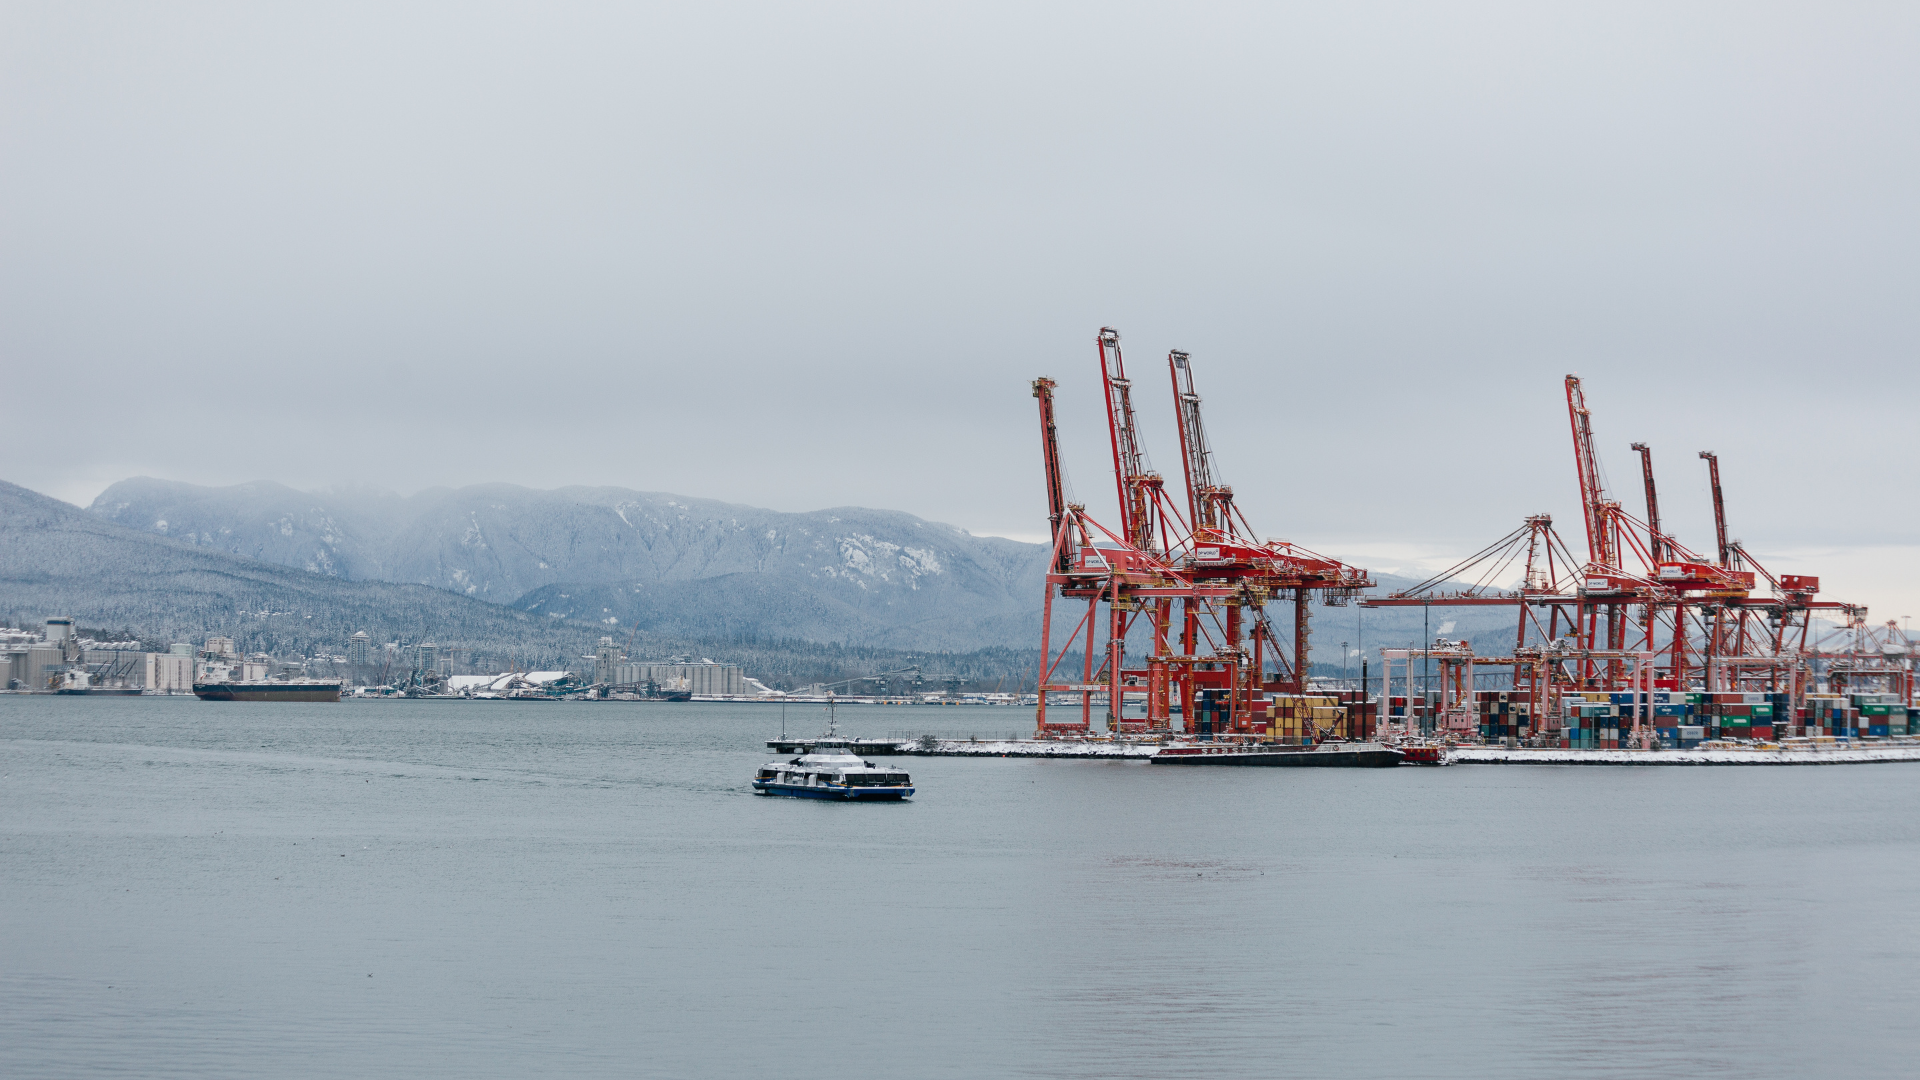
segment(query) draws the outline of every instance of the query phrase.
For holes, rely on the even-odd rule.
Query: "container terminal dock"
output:
[[[1050,542],[1040,606],[1039,666],[1031,683],[960,695],[960,677],[906,668],[782,694],[730,664],[690,656],[643,663],[606,635],[584,669],[454,675],[449,652],[428,641],[378,652],[363,631],[334,662],[355,675],[353,696],[515,701],[818,701],[1033,706],[1032,737],[986,742],[918,738],[878,742],[868,753],[1180,759],[1197,763],[1323,763],[1370,745],[1395,751],[1403,763],[1824,763],[1912,760],[1920,741],[1912,638],[1894,621],[1869,619],[1866,604],[1824,595],[1814,567],[1776,573],[1735,538],[1716,451],[1693,452],[1712,502],[1711,541],[1692,548],[1663,526],[1652,444],[1621,439],[1639,466],[1638,514],[1604,480],[1601,443],[1583,380],[1567,374],[1561,387],[1581,519],[1575,546],[1546,514],[1531,514],[1438,575],[1384,594],[1369,571],[1256,531],[1209,443],[1193,355],[1168,351],[1165,386],[1181,463],[1180,494],[1145,459],[1138,399],[1114,328],[1101,328],[1094,339],[1118,515],[1110,528],[1069,496],[1062,467],[1054,378],[1034,378]],[[231,637],[149,653],[139,642],[83,639],[69,617],[52,617],[43,635],[0,629],[8,692],[83,695],[196,692],[211,684],[284,700],[328,681],[266,654],[240,655]],[[1507,609],[1512,632],[1383,648],[1361,659],[1358,682],[1310,677],[1313,601],[1329,608]],[[1312,759],[1287,748],[1334,748]],[[882,694],[835,693],[872,683]],[[1758,505],[1755,515],[1801,511]]]
[[[1165,361],[1184,500],[1146,463],[1136,402],[1117,331],[1102,327],[1095,339],[1118,515],[1110,528],[1069,498],[1060,459],[1054,378],[1034,379],[1052,546],[1043,597],[1034,743],[1049,744],[1166,745],[1294,746],[1332,742],[1378,742],[1427,761],[1557,761],[1670,759],[1738,763],[1920,759],[1910,640],[1895,622],[1869,623],[1865,604],[1822,597],[1818,575],[1773,573],[1731,535],[1717,453],[1698,450],[1712,494],[1715,536],[1699,551],[1662,528],[1652,446],[1635,440],[1645,514],[1635,515],[1604,484],[1593,414],[1579,376],[1566,375],[1563,386],[1585,552],[1570,547],[1547,514],[1532,515],[1478,552],[1412,588],[1377,596],[1369,572],[1256,531],[1225,480],[1207,438],[1192,355],[1173,349]],[[1313,596],[1329,606],[1513,609],[1512,646],[1479,657],[1466,640],[1434,640],[1419,648],[1381,649],[1377,687],[1363,659],[1360,687],[1328,690],[1308,679]],[[1146,642],[1145,655],[1129,655],[1129,641]]]

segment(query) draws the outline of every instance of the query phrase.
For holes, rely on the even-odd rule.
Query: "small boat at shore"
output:
[[[1162,747],[1148,759],[1153,764],[1285,767],[1386,768],[1399,766],[1405,757],[1400,750],[1379,743],[1329,741],[1313,745],[1207,744]]]

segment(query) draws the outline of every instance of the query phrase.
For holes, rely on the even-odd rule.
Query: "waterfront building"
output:
[[[663,689],[688,691],[699,696],[743,695],[749,692],[742,668],[738,665],[705,661],[698,663],[641,663],[625,662],[614,665],[613,677],[607,681],[617,685],[641,685],[651,681]]]
[[[146,654],[142,684],[146,689],[167,693],[190,693],[192,688],[194,665],[191,647],[175,644],[171,652],[164,654],[152,653]]]
[[[611,636],[602,636],[596,649],[593,682],[597,684],[614,684],[620,681],[616,678],[622,657],[621,652]]]

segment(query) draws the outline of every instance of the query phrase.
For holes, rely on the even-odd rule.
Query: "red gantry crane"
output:
[[[1125,633],[1147,603],[1162,612],[1172,597],[1189,595],[1194,589],[1162,555],[1136,547],[1130,538],[1103,527],[1086,512],[1085,506],[1070,499],[1060,461],[1054,402],[1055,381],[1044,377],[1033,381],[1033,393],[1039,403],[1046,482],[1053,538],[1043,604],[1037,731],[1041,737],[1091,733],[1092,698],[1097,692],[1107,699],[1109,722],[1119,728],[1126,685],[1139,674],[1123,670]],[[1054,598],[1086,601],[1086,611],[1056,650],[1052,647]],[[1049,693],[1076,692],[1081,699],[1078,719],[1061,722],[1048,720]],[[1081,677],[1077,682],[1057,681],[1068,653],[1085,632]],[[1107,608],[1107,643],[1104,661],[1095,669],[1101,604]],[[1132,514],[1123,498],[1131,537],[1142,537],[1141,516]],[[1108,346],[1117,346],[1117,336],[1104,329],[1100,337],[1104,371]],[[1123,395],[1116,416],[1124,415],[1131,428],[1131,409]],[[1115,440],[1116,454],[1124,478],[1126,460]],[[1165,618],[1159,621],[1163,650]]]
[[[1167,498],[1163,479],[1146,460],[1117,331],[1103,327],[1097,337],[1121,525],[1118,534],[1101,526],[1068,498],[1059,462],[1052,379],[1036,379],[1054,544],[1044,600],[1038,729],[1041,736],[1091,731],[1091,696],[1104,693],[1113,730],[1170,730],[1172,703],[1178,700],[1189,732],[1204,715],[1210,733],[1248,737],[1265,728],[1258,702],[1264,690],[1305,690],[1312,591],[1337,604],[1373,585],[1367,573],[1281,540],[1256,540],[1227,487],[1216,480],[1186,353],[1169,354],[1188,499],[1186,517]],[[1051,647],[1054,597],[1086,600],[1089,608],[1057,653]],[[1264,606],[1283,590],[1295,602],[1291,657],[1282,648]],[[1142,616],[1148,618],[1152,637],[1143,668],[1126,667],[1126,638]],[[1079,722],[1049,722],[1046,695],[1051,691],[1081,693]],[[1056,681],[1065,656],[1084,628],[1086,649],[1080,683]],[[1094,640],[1102,602],[1107,605],[1105,658],[1096,669]],[[1126,718],[1122,707],[1129,693],[1147,699],[1144,719]],[[1172,606],[1179,600],[1183,619],[1178,653],[1169,642]],[[1265,678],[1268,645],[1280,677]]]
[[[1443,573],[1408,590],[1363,602],[1366,607],[1513,603],[1521,609],[1513,657],[1477,659],[1479,667],[1512,663],[1515,689],[1530,688],[1535,718],[1555,715],[1562,690],[1624,690],[1651,653],[1663,658],[1652,683],[1660,689],[1790,689],[1797,701],[1807,690],[1807,629],[1810,610],[1865,611],[1845,603],[1816,601],[1817,577],[1771,574],[1729,537],[1716,455],[1701,452],[1709,467],[1715,506],[1717,558],[1711,560],[1687,549],[1663,529],[1649,446],[1639,443],[1647,519],[1635,518],[1606,492],[1589,409],[1579,377],[1568,375],[1565,390],[1587,546],[1585,562],[1576,561],[1556,535],[1546,514],[1530,517],[1522,528]],[[1501,591],[1496,581],[1511,570],[1525,552],[1521,588]],[[1754,596],[1758,577],[1766,580],[1774,595]],[[1538,644],[1528,645],[1530,628]]]
[[[1281,539],[1260,539],[1233,497],[1233,491],[1217,474],[1189,354],[1176,350],[1168,358],[1187,492],[1189,532],[1178,546],[1181,566],[1195,583],[1238,586],[1238,593],[1212,621],[1221,629],[1228,652],[1242,651],[1243,624],[1251,630],[1251,675],[1235,696],[1234,717],[1242,716],[1260,691],[1307,692],[1310,666],[1311,598],[1316,590],[1327,604],[1342,605],[1374,583],[1367,572]],[[1183,655],[1194,655],[1209,607],[1204,601],[1184,604],[1181,642]],[[1284,648],[1265,609],[1269,601],[1284,595],[1293,602],[1292,639]],[[1192,714],[1193,678],[1180,690],[1187,716]],[[1267,645],[1278,671],[1271,681],[1264,674]]]

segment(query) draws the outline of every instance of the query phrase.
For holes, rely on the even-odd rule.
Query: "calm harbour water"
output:
[[[1171,769],[1130,763],[904,758],[921,791],[910,804],[845,805],[752,796],[746,782],[781,724],[777,705],[373,702],[316,705],[0,696],[0,1073],[9,1076],[430,1076],[1415,1077],[1912,1075],[1920,1045],[1920,766],[1673,770],[1483,767],[1349,771]],[[1031,722],[1024,709],[843,707],[842,732],[1007,735]],[[789,729],[818,731],[819,708],[792,706]]]

